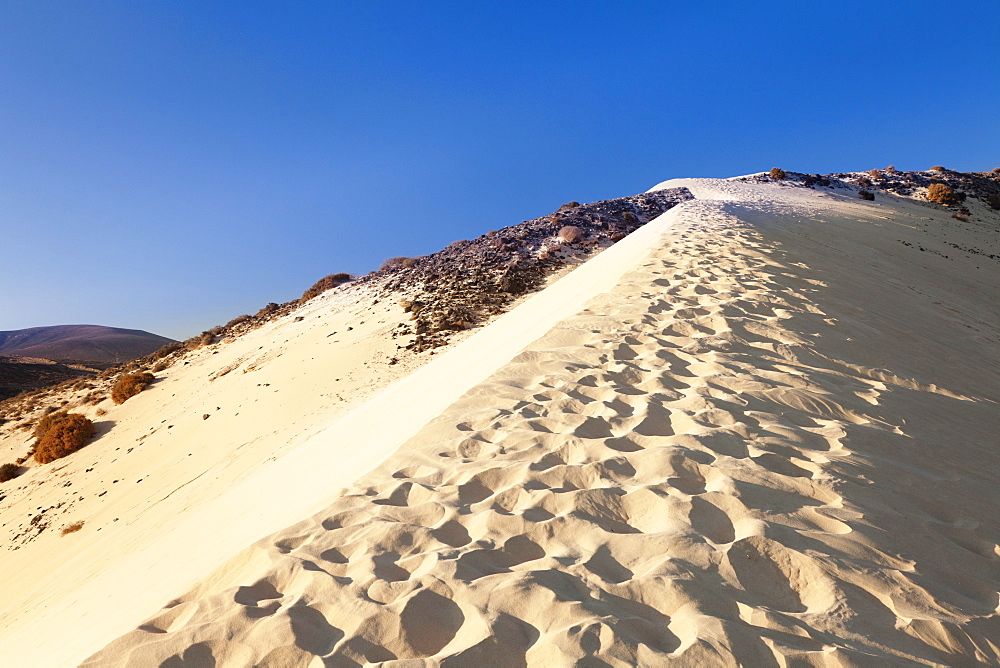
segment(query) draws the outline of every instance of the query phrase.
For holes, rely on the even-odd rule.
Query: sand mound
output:
[[[610,290],[596,292],[585,308],[564,319],[431,420],[395,454],[314,516],[256,543],[83,664],[89,666],[209,665],[320,666],[417,659],[448,665],[974,665],[1000,662],[998,600],[1000,523],[995,512],[1000,342],[996,263],[946,245],[983,248],[996,244],[994,218],[959,226],[934,207],[886,196],[873,203],[802,188],[718,181],[684,180],[699,199],[679,206],[645,229],[653,243]]]

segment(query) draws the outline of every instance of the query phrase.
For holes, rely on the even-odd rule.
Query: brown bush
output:
[[[116,383],[112,389],[112,399],[116,405],[123,403],[128,399],[142,391],[156,379],[152,374],[143,372],[123,375]]]
[[[165,345],[152,354],[155,359],[159,359],[167,356],[185,347],[179,342],[172,342]]]
[[[949,187],[942,183],[931,183],[928,187],[926,196],[928,200],[945,205],[951,205],[959,203],[965,199],[964,194],[955,192]]]
[[[416,262],[414,258],[404,257],[393,257],[385,260],[380,267],[380,270],[384,270],[396,268],[405,268],[412,267]]]
[[[327,291],[352,280],[352,275],[342,272],[326,276],[315,283],[315,284],[305,291],[299,301],[303,303]]]
[[[563,211],[574,208],[579,207],[580,203],[576,201],[571,201],[560,206],[557,211]]]
[[[990,173],[993,174],[1000,174],[1000,167],[995,167],[997,168],[993,168]]]
[[[874,180],[882,180],[884,177],[882,171],[877,169],[873,169],[868,172],[870,177]]]
[[[874,201],[875,196],[872,192],[865,190],[861,190],[859,193],[859,198],[863,200],[870,201]]]
[[[986,200],[987,204],[994,210],[1000,210],[1000,194],[992,193],[986,196]]]
[[[61,532],[62,536],[79,531],[84,525],[84,521],[77,521],[63,528]]]
[[[20,466],[17,464],[11,463],[0,465],[0,483],[6,482],[18,476],[20,471]]]
[[[40,463],[45,464],[66,456],[81,448],[93,435],[95,431],[92,421],[82,415],[70,413],[59,413],[59,418],[54,421],[35,446],[34,458]]]
[[[563,226],[558,233],[558,237],[567,243],[572,243],[578,240],[582,235],[580,228],[573,226]]]
[[[897,172],[896,168],[892,165],[887,166],[884,171],[887,173],[895,173]]]
[[[947,171],[946,168],[940,165],[936,165],[931,167],[928,171],[938,171],[940,172]]]
[[[772,179],[779,180],[785,179],[787,175],[785,171],[779,168],[775,167],[770,170],[769,175]]]

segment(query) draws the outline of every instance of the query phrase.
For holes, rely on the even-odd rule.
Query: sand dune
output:
[[[592,284],[580,270],[554,286],[589,298],[562,314],[527,344],[496,352],[491,371],[427,418],[399,449],[312,516],[256,542],[85,662],[86,666],[336,666],[413,660],[412,665],[751,665],[755,666],[976,665],[1000,663],[1000,521],[996,515],[1000,381],[1000,311],[996,260],[954,248],[996,248],[997,215],[977,209],[972,223],[959,223],[937,207],[888,196],[869,203],[821,190],[717,180],[682,180],[661,185],[688,187],[697,195],[590,263]],[[493,350],[486,336],[537,317],[528,302],[440,358]],[[258,494],[277,505],[285,500],[261,479]],[[330,448],[364,448],[328,433]]]

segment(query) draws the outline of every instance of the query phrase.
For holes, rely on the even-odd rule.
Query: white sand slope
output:
[[[573,281],[559,281],[463,343],[374,397],[367,396],[432,356],[408,357],[400,367],[388,364],[397,344],[389,335],[407,316],[397,303],[399,295],[372,294],[352,304],[336,290],[308,303],[304,309],[228,344],[203,350],[181,368],[172,367],[160,382],[98,420],[100,439],[70,457],[19,478],[0,514],[9,552],[0,557],[4,569],[21,574],[0,603],[0,665],[72,666],[194,584],[219,563],[254,540],[327,506],[345,488],[389,455],[441,411],[559,321],[579,310],[592,294],[611,288],[625,270],[647,255],[655,230],[641,230],[575,270]],[[64,527],[83,519],[84,529],[67,537],[41,530],[45,524]],[[50,628],[66,629],[61,644],[51,644]],[[26,432],[11,445],[25,448]]]
[[[682,204],[469,339],[309,439],[190,516],[209,530],[199,543],[181,526],[159,536],[162,547],[198,562],[184,578],[170,575],[174,563],[115,560],[72,592],[104,591],[101,601],[52,596],[53,613],[11,615],[0,638],[0,665],[68,665],[126,623],[133,628],[84,663],[89,666],[321,666],[404,660],[446,665],[975,665],[1000,663],[1000,523],[996,511],[1000,412],[1000,274],[996,260],[964,248],[997,254],[997,217],[978,208],[971,223],[955,221],[937,207],[881,195],[874,204],[801,187],[686,179],[662,185],[690,187],[699,200]],[[145,621],[113,611],[137,592],[107,575],[119,566],[133,582],[155,584],[165,607]],[[185,593],[191,575],[239,538],[251,539],[254,527],[275,533],[242,550]],[[319,469],[336,487],[366,464],[374,468],[348,490],[323,496],[313,482]],[[273,525],[313,505],[315,514],[283,530]]]

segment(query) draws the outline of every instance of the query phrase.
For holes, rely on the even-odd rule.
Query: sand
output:
[[[974,204],[972,222],[955,221],[942,208],[888,195],[866,203],[838,193],[779,185],[685,178],[660,187],[688,186],[699,199],[682,204],[385,390],[332,416],[322,411],[298,439],[270,435],[275,421],[256,412],[250,422],[271,445],[288,442],[280,457],[246,465],[240,477],[203,486],[176,521],[150,527],[152,512],[133,518],[133,533],[110,533],[83,545],[106,561],[85,571],[71,558],[55,582],[4,602],[0,648],[2,665],[72,665],[103,666],[206,665],[321,666],[415,660],[412,665],[974,665],[1000,662],[1000,521],[996,515],[1000,384],[1000,280],[996,259],[954,247],[996,252],[997,215]],[[41,581],[54,571],[52,557],[36,548],[33,563],[8,561],[50,537],[46,533],[19,552],[3,556],[26,580]],[[89,536],[82,531],[47,542],[47,550]]]

